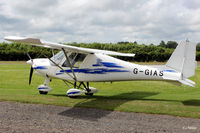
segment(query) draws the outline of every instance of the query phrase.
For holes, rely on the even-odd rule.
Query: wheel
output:
[[[92,96],[93,96],[94,93],[85,93],[85,95]]]
[[[40,94],[45,95],[49,93],[46,91],[39,91]]]
[[[77,98],[77,96],[69,96],[69,98]]]

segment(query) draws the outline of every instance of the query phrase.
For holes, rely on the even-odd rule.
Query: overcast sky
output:
[[[167,41],[170,40],[178,41],[188,39],[194,42],[200,42],[200,0],[0,0],[0,41],[3,42],[3,37],[11,35],[20,36],[36,37],[41,38],[44,40],[55,42],[87,42],[85,43],[94,42],[110,42],[114,43],[120,41],[136,41],[140,43],[150,44],[151,43],[159,44],[161,40]]]

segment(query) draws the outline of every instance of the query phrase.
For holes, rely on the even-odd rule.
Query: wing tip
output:
[[[10,41],[21,40],[25,39],[27,38],[15,36],[7,36],[3,38],[5,39],[4,40]]]
[[[40,39],[32,38],[21,37],[15,36],[8,36],[4,37],[4,40],[14,42],[28,43],[37,44],[41,44],[41,43]]]
[[[120,56],[133,57],[135,56],[135,54],[127,53],[120,53],[119,56]]]

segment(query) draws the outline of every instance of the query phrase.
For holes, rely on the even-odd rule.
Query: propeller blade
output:
[[[34,70],[32,66],[31,66],[29,78],[29,84],[30,86],[31,82],[33,71]]]
[[[30,60],[32,60],[32,59],[28,52],[26,52],[26,53]]]
[[[33,60],[29,54],[30,53],[26,52],[27,55],[30,60],[28,61],[27,62],[27,63],[32,65],[33,64]]]

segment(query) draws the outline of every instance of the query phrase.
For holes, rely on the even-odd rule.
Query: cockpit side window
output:
[[[55,56],[51,57],[51,61],[52,60],[57,64],[58,64],[63,60],[64,56],[64,55],[63,51],[59,51],[61,52],[58,52]],[[53,63],[52,65],[54,65]]]
[[[68,58],[69,58],[69,60],[71,63],[72,67],[79,68],[86,56],[86,54],[76,53],[71,53]],[[69,65],[66,59],[62,66],[65,67],[69,67]]]
[[[69,58],[70,63],[71,61],[72,66],[74,65],[72,64],[75,59],[77,55],[77,53],[71,53],[68,58]],[[67,60],[65,58],[65,61],[62,66],[65,67],[70,67],[70,65],[69,65]]]

